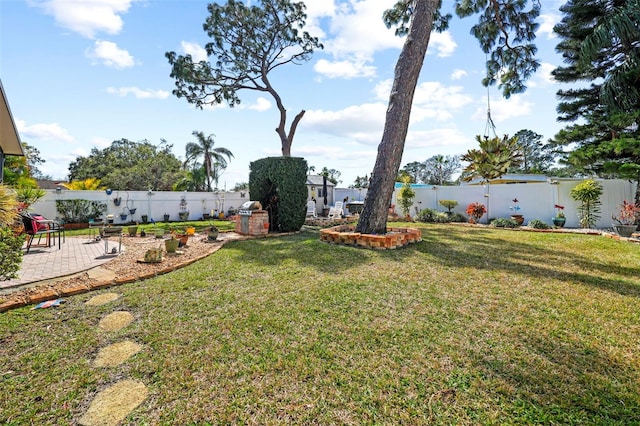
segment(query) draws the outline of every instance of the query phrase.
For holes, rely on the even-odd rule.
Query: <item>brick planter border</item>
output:
[[[342,225],[320,230],[320,240],[328,243],[353,246],[379,250],[394,249],[406,246],[409,244],[422,241],[422,235],[421,230],[414,228],[409,228],[395,227],[387,228],[387,234],[383,235],[362,234],[355,232],[355,226],[351,225]]]

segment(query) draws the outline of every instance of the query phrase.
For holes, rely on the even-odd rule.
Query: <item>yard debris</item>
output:
[[[39,309],[43,309],[51,307],[56,307],[63,303],[66,303],[66,300],[62,299],[54,299],[56,300],[51,300],[43,302],[42,302],[30,309],[32,310]]]

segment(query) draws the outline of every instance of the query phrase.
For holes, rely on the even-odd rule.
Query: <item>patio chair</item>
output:
[[[328,216],[331,219],[341,218],[343,214],[343,203],[342,201],[338,201],[330,208]]]
[[[21,213],[21,216],[25,232],[27,235],[27,242],[26,253],[29,253],[31,247],[36,236],[38,236],[38,243],[39,245],[43,235],[46,237],[46,246],[51,248],[51,236],[55,239],[57,233],[58,248],[61,249],[61,240],[63,228],[57,221],[49,220],[40,215],[27,213]]]
[[[316,203],[313,201],[308,201],[307,206],[306,216],[309,217],[309,216],[313,217],[317,217],[316,207]]]

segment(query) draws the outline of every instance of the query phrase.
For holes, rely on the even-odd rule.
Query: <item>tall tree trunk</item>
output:
[[[433,26],[433,16],[438,6],[439,0],[416,0],[408,34],[396,65],[393,86],[391,90],[382,139],[378,149],[377,159],[371,176],[370,185],[365,200],[363,210],[355,231],[367,234],[385,234],[386,230],[388,210],[392,196],[395,182],[402,158],[409,122],[414,93],[423,63]]]

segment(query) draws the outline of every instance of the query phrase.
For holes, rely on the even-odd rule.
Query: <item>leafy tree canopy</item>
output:
[[[171,190],[174,183],[184,176],[181,162],[171,151],[172,146],[164,140],[157,146],[145,140],[141,142],[134,142],[126,139],[122,139],[113,142],[110,147],[100,150],[94,147],[88,157],[79,157],[69,164],[69,177],[71,181],[93,178],[100,180],[101,185],[116,190]]]
[[[35,179],[41,178],[45,178],[38,168],[38,164],[42,164],[46,161],[41,158],[39,150],[25,142],[21,142],[25,156],[20,156],[6,155],[3,169],[4,177],[4,183],[13,187],[20,188],[37,188],[38,186]]]
[[[519,130],[514,136],[518,139],[518,148],[522,156],[522,161],[518,167],[512,167],[509,172],[518,173],[547,173],[555,163],[555,159],[557,155],[555,151],[555,147],[551,144],[542,142],[542,135],[527,129]]]
[[[176,88],[173,93],[202,109],[203,105],[226,103],[232,107],[240,102],[238,91],[245,89],[268,93],[273,97],[280,113],[280,118],[276,131],[281,140],[282,154],[288,157],[297,126],[304,114],[304,110],[296,115],[288,131],[284,128],[288,117],[281,98],[268,77],[276,68],[288,64],[299,64],[309,60],[314,50],[323,47],[316,38],[304,30],[306,15],[304,2],[293,3],[289,0],[260,0],[259,5],[247,6],[244,1],[228,0],[225,5],[214,3],[208,5],[209,14],[203,28],[212,41],[206,44],[206,51],[212,62],[202,61],[195,63],[190,55],[178,55],[174,52],[167,52],[166,56],[172,67],[170,76],[175,79]]]

